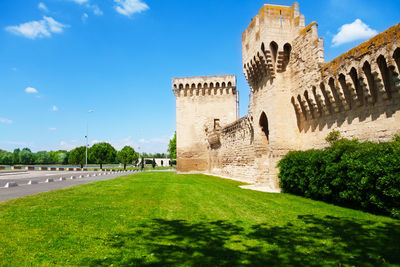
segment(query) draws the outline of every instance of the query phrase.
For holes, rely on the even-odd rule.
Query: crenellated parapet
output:
[[[217,76],[202,76],[194,77],[172,78],[172,88],[174,93],[176,97],[199,96],[213,95],[217,95],[236,94],[236,75],[221,75]]]
[[[290,55],[292,47],[291,42],[299,33],[304,28],[305,24],[304,16],[299,13],[299,6],[297,2],[291,6],[269,5],[264,5],[245,31],[242,36],[243,71],[252,91],[260,89],[261,82],[267,80],[272,82],[279,73],[285,72],[290,60]]]
[[[333,116],[338,113],[348,112],[354,109],[367,108],[370,106],[375,106],[378,102],[383,104],[387,103],[398,102],[400,97],[400,79],[399,75],[400,63],[400,24],[398,24],[347,52],[328,63],[321,64],[320,71],[320,79],[298,94],[293,96],[291,100],[295,111],[298,116],[305,120],[317,119],[323,116]]]

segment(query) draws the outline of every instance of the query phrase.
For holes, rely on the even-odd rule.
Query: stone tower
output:
[[[210,167],[208,148],[209,150],[208,134],[213,132],[226,125],[238,119],[238,102],[236,86],[236,77],[233,75],[225,75],[221,76],[209,76],[197,77],[175,78],[171,81],[176,100],[176,116],[177,138],[177,172],[198,171],[208,171]]]
[[[304,16],[300,14],[298,2],[290,6],[264,5],[244,32],[242,38],[243,71],[251,89],[248,114],[237,120],[237,96],[234,76],[216,76],[173,79],[173,88],[177,101],[177,133],[178,171],[200,171],[262,185],[270,191],[279,191],[279,184],[277,163],[288,151],[315,148],[319,149],[328,145],[325,138],[332,130],[339,130],[342,137],[364,141],[390,141],[395,134],[400,134],[400,24],[395,25],[345,53],[328,63],[324,62],[323,40],[318,37],[318,26],[315,21],[306,26]],[[225,87],[231,79],[229,90],[218,91],[215,87],[219,87],[225,78]],[[214,90],[210,89],[212,82]]]
[[[305,17],[299,13],[299,6],[297,2],[290,6],[264,5],[245,31],[242,36],[243,69],[251,89],[250,96],[249,117],[253,125],[254,133],[254,142],[253,140],[255,166],[260,170],[256,179],[258,183],[267,184],[271,187],[277,187],[274,183],[276,175],[276,163],[287,151],[295,147],[297,137],[296,116],[292,111],[293,107],[288,100],[291,96],[291,88],[293,84],[292,75],[294,71],[292,67],[293,41],[305,27]]]

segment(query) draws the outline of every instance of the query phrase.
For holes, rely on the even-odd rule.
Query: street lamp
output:
[[[89,110],[87,114],[86,115],[86,137],[85,135],[86,139],[86,150],[85,163],[86,169],[87,167],[88,150],[88,114],[94,112],[93,110]]]

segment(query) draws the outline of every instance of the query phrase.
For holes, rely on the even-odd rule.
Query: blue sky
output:
[[[291,5],[294,1],[206,0],[201,1],[123,0],[1,0],[0,8],[0,149],[11,150],[18,147],[30,147],[33,151],[61,149],[71,149],[84,144],[87,110],[94,109],[89,115],[89,142],[108,141],[118,149],[127,144],[143,152],[165,152],[170,138],[175,130],[175,100],[171,88],[171,77],[205,75],[236,74],[240,93],[240,116],[247,114],[249,88],[241,70],[241,35],[263,4]],[[305,15],[307,24],[313,21],[319,22],[319,35],[325,39],[325,60],[329,61],[378,32],[400,22],[400,9],[397,1],[389,0],[329,0],[325,1],[299,1],[301,13]]]

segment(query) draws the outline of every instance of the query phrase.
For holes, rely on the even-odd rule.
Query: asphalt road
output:
[[[56,171],[26,171],[28,172],[0,173],[0,201],[8,200],[30,195],[69,187],[81,184],[85,184],[93,182],[111,179],[117,177],[134,173],[136,172],[98,172],[88,171],[84,172]],[[17,186],[6,188],[7,183],[16,183]],[[30,181],[38,182],[35,184],[28,184]],[[46,182],[47,179],[53,180],[53,182]],[[74,175],[74,179],[70,178]],[[60,179],[62,177],[65,179]]]

